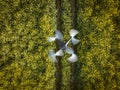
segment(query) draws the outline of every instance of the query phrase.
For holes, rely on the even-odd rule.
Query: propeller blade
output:
[[[73,54],[74,52],[72,48],[71,47],[67,47],[69,48],[66,48],[66,52],[69,54]]]
[[[71,37],[73,37],[80,32],[76,31],[78,30],[72,29],[71,29],[70,34]]]
[[[68,61],[71,62],[76,62],[78,58],[76,54],[72,54],[71,57],[68,58]]]
[[[51,59],[52,62],[57,62],[56,56],[54,50],[50,50],[48,54]]]
[[[55,41],[55,37],[48,37],[48,41],[50,42]]]
[[[57,51],[55,55],[58,56],[63,56],[64,54],[62,50],[60,49],[61,50]]]
[[[79,40],[74,38],[71,39],[71,40],[73,44],[74,45],[78,44]]]
[[[63,35],[58,29],[57,31],[56,29],[55,34],[56,39],[61,40],[62,40],[63,36]]]

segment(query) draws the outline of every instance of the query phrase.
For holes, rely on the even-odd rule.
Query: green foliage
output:
[[[22,1],[16,0],[16,1],[11,0],[9,1],[1,1],[0,4],[1,8],[0,9],[0,20],[1,24],[0,37],[0,71],[0,88],[3,89],[15,89],[19,90],[23,89],[32,90],[40,89],[38,90],[52,90],[54,87],[54,65],[49,61],[47,53],[48,49],[47,37],[50,33],[49,34],[49,30],[50,32],[56,28],[55,21],[56,16],[55,9],[55,3],[50,0],[44,1],[40,0],[42,1],[36,0],[37,1],[27,0]],[[49,13],[51,11],[54,13]]]
[[[64,41],[68,40],[69,36],[69,32],[71,28],[71,5],[69,0],[63,0],[62,5],[63,10],[62,13],[62,17],[63,25],[62,23],[63,27],[62,26],[63,29],[62,31],[64,35]],[[62,77],[63,85],[62,83],[63,87],[62,85],[62,90],[68,89],[69,87],[69,83],[70,69],[70,65],[67,60],[67,58],[70,56],[66,55],[62,58],[62,64],[63,78]]]
[[[118,8],[116,7],[118,4],[119,3],[112,0],[96,1],[89,1],[85,0],[87,1],[79,1],[79,6],[80,6],[78,18],[79,20],[78,24],[80,25],[79,28],[81,33],[80,34],[81,38],[80,36],[81,43],[80,41],[80,46],[78,46],[79,49],[80,61],[82,65],[80,69],[81,69],[80,74],[80,80],[79,87],[83,90],[117,90],[118,87],[120,87],[116,84],[118,81],[114,79],[116,73],[120,73],[115,71],[115,67],[113,63],[111,61],[113,60],[109,57],[111,57],[111,53],[110,53],[113,44],[111,43],[112,39],[112,32],[114,32],[115,28],[114,24],[111,17],[117,14],[117,12]]]
[[[55,1],[47,0],[0,0],[0,90],[12,89],[23,90],[55,90],[55,84],[54,86],[55,80],[54,75],[55,69],[54,64],[49,60],[47,52],[53,44],[48,43],[47,37],[53,35],[53,33],[56,28],[56,15],[57,9],[56,11]],[[80,41],[79,45],[77,47],[77,54],[79,58],[78,62],[78,67],[77,72],[79,76],[78,88],[82,90],[120,90],[120,31],[120,1],[118,0],[77,0],[77,25],[76,29],[80,32],[77,37]],[[63,28],[62,32],[66,41],[69,36],[69,31],[71,28],[71,2],[68,0],[62,0],[62,12]],[[62,81],[62,90],[69,90],[70,66],[70,65],[66,59],[70,56],[64,56],[62,60],[62,72],[63,76]]]

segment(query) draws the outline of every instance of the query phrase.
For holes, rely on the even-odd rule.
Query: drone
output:
[[[69,33],[70,35],[70,39],[66,42],[62,41],[63,37],[63,34],[58,30],[55,31],[55,35],[51,37],[48,37],[48,42],[52,42],[56,40],[60,41],[58,42],[59,48],[59,50],[55,52],[54,50],[49,50],[48,54],[51,59],[54,63],[57,63],[58,62],[56,57],[58,56],[62,56],[61,57],[65,54],[62,52],[65,52],[71,55],[68,59],[69,62],[76,62],[78,59],[77,55],[75,54],[73,49],[72,48],[68,46],[70,42],[74,45],[78,44],[79,42],[79,40],[74,37],[79,33],[77,30],[73,29],[71,29]]]

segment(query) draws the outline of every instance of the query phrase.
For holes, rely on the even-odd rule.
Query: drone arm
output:
[[[71,40],[71,37],[66,43],[65,47],[66,46],[67,48],[67,46]]]

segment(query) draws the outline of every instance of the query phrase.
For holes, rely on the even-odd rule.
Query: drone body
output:
[[[59,49],[65,50],[66,46],[66,43],[61,41],[59,41]]]
[[[55,32],[55,36],[51,37],[48,38],[48,41],[51,42],[56,41],[54,40],[59,40],[59,49],[55,54],[55,51],[54,50],[50,50],[48,54],[49,54],[49,56],[53,62],[57,62],[56,56],[63,56],[64,55],[63,51],[71,55],[72,56],[68,58],[68,61],[71,62],[76,62],[77,60],[77,55],[76,55],[71,47],[68,47],[68,45],[70,42],[71,41],[73,45],[74,45],[78,44],[79,40],[73,37],[77,36],[75,35],[78,34],[78,31],[74,29],[73,28],[70,32],[70,38],[67,42],[63,42],[62,40],[63,36],[61,32],[57,30]]]

